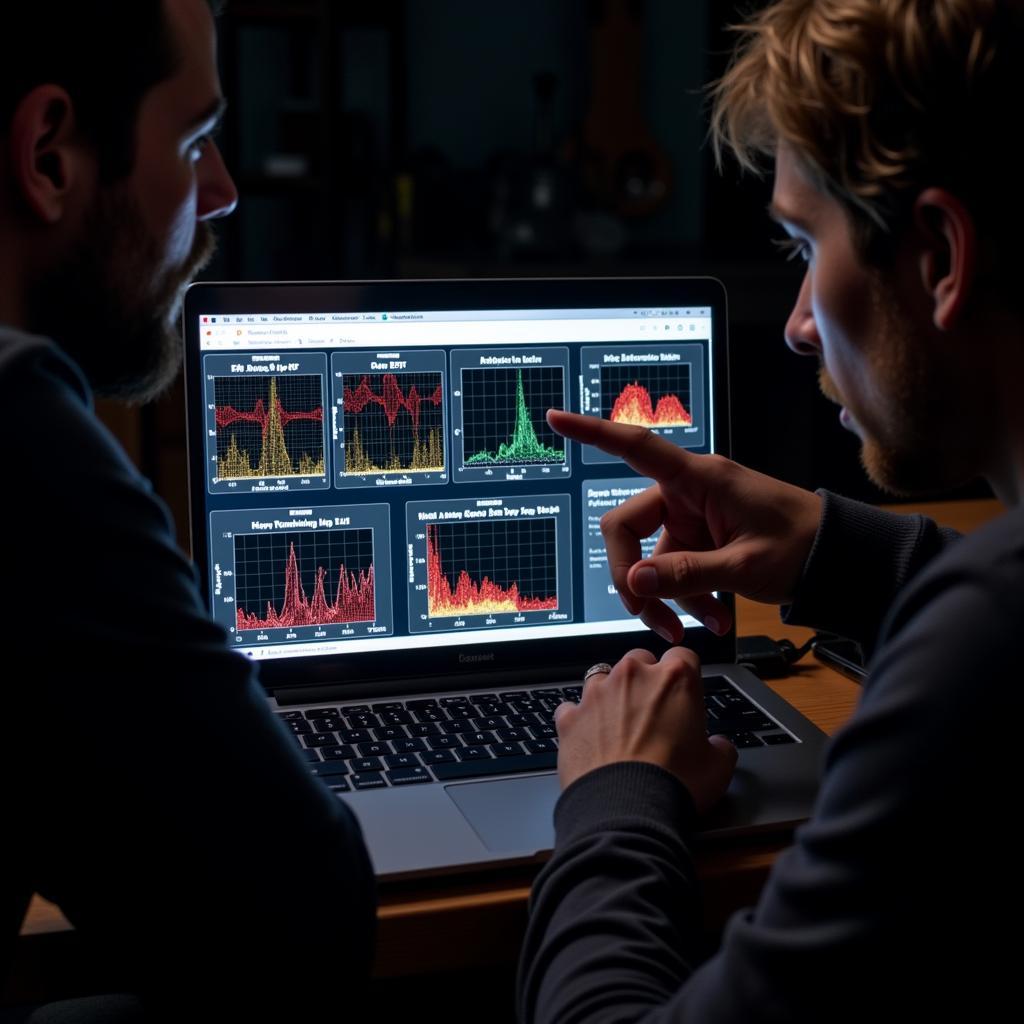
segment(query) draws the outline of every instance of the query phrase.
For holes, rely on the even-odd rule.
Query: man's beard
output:
[[[860,392],[869,395],[864,409],[846,407],[857,423],[862,439],[860,460],[869,478],[877,487],[896,496],[914,497],[949,489],[970,480],[978,471],[970,466],[968,454],[957,443],[963,435],[950,428],[955,419],[955,396],[960,392],[942,366],[940,354],[923,333],[913,327],[911,318],[902,313],[898,294],[879,277],[872,286],[877,334],[861,371],[873,384]],[[840,405],[848,404],[823,364],[819,370],[819,387],[826,397]]]
[[[137,204],[115,186],[102,194],[83,229],[81,240],[61,264],[34,284],[29,298],[29,329],[49,337],[79,365],[97,395],[141,403],[154,399],[175,379],[181,364],[182,346],[177,320],[185,288],[209,260],[216,241],[208,224],[199,221],[191,251],[181,267],[171,271],[162,270],[164,257],[155,240],[146,233]]]

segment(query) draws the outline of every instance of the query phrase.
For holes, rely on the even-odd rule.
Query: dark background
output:
[[[706,139],[708,118],[702,87],[724,70],[731,42],[727,26],[756,4],[724,0],[380,0],[369,2],[235,2],[220,17],[221,77],[230,106],[219,142],[241,192],[237,213],[218,225],[222,246],[205,279],[255,279],[708,274],[724,281],[730,302],[733,456],[744,463],[806,487],[826,486],[866,500],[884,500],[859,468],[858,442],[838,425],[836,409],[817,393],[814,362],[786,350],[781,334],[803,267],[784,260],[770,241],[781,232],[765,215],[771,182],[741,177],[733,165],[718,174]],[[185,525],[183,407],[180,388],[143,415],[138,457],[170,503],[181,528]]]

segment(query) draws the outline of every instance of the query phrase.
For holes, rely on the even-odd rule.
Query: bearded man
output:
[[[134,998],[93,1008],[101,1018],[192,1020],[294,1019],[297,978],[306,979],[301,1015],[311,1018],[356,1007],[369,972],[375,914],[373,876],[358,826],[347,807],[309,774],[297,747],[269,710],[250,663],[234,653],[204,610],[192,566],[176,546],[166,510],[93,414],[92,394],[142,401],[158,393],[176,374],[182,349],[177,324],[183,290],[212,251],[211,221],[232,211],[238,196],[211,135],[225,107],[215,62],[215,16],[207,0],[54,0],[4,5],[0,50],[0,407],[5,443],[3,619],[8,663],[0,730],[5,839],[0,966],[6,968],[27,902],[34,891],[56,902],[75,926],[99,983],[134,993]],[[92,1019],[81,1006],[66,1011],[76,1020]]]

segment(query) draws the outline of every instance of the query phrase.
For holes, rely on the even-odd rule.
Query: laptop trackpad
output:
[[[560,792],[557,774],[544,775],[447,786],[446,792],[488,849],[492,851],[531,852],[552,849],[554,841],[553,811]]]

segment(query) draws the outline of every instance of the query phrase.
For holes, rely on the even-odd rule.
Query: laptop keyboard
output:
[[[334,705],[276,712],[296,738],[312,771],[337,793],[555,769],[559,742],[553,722],[554,709],[565,700],[579,702],[582,686],[566,686],[492,693],[481,693],[353,705]],[[713,676],[703,679],[709,734],[723,733],[739,748],[793,743],[796,739],[749,699],[724,676]]]

